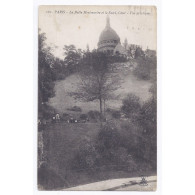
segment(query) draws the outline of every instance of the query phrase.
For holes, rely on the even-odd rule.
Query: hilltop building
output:
[[[153,56],[155,55],[155,51],[147,49],[145,55],[145,52],[143,51],[141,46],[134,44],[128,44],[128,42],[126,38],[122,46],[119,35],[117,34],[115,30],[111,28],[109,15],[108,17],[107,15],[106,21],[106,25],[104,29],[101,33],[99,37],[98,46],[98,51],[107,53],[111,55],[118,55],[126,57],[128,59],[132,59],[136,58],[136,54],[142,56],[142,55]]]
[[[111,28],[110,23],[110,19],[108,15],[106,21],[106,26],[105,28],[100,35],[98,45],[98,51],[106,52],[112,54],[113,54],[113,53],[115,49],[118,44],[120,45],[121,44],[120,42],[120,38],[116,32]]]
[[[106,19],[106,24],[105,28],[101,33],[99,38],[98,47],[98,51],[103,52],[105,52],[112,55],[118,55],[127,56],[129,52],[128,51],[129,47],[130,48],[128,44],[127,39],[125,39],[124,46],[122,46],[119,35],[117,34],[115,30],[111,28],[110,21],[110,19],[108,15]],[[133,47],[132,49],[134,49]]]

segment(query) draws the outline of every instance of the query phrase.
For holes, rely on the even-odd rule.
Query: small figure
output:
[[[52,120],[53,124],[56,120],[54,119],[56,119],[54,115],[52,118]]]
[[[56,123],[59,122],[60,122],[60,115],[57,113],[55,117]]]

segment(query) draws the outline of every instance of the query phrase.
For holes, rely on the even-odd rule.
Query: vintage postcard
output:
[[[115,6],[93,5],[89,6],[47,5],[41,5],[38,9],[38,101],[37,128],[37,190],[43,191],[156,191],[157,187],[157,64],[157,10],[155,6]]]

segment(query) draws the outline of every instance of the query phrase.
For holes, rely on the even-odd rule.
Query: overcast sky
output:
[[[136,44],[141,45],[144,49],[148,47],[156,50],[156,11],[155,7],[133,6],[39,6],[39,27],[41,31],[46,33],[47,41],[48,45],[55,45],[58,47],[55,51],[55,55],[58,57],[63,58],[62,54],[64,45],[74,44],[77,48],[86,49],[88,43],[90,50],[97,48],[97,44],[99,39],[100,34],[106,25],[106,17],[109,13],[111,27],[114,29],[119,36],[122,44],[125,38],[127,38],[129,44]],[[85,11],[91,12],[84,14]]]

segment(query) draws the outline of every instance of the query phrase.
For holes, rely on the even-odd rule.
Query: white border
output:
[[[34,118],[33,123],[34,121],[33,127],[34,133],[33,131],[34,139],[33,154],[34,158],[33,167],[33,186],[34,194],[60,194],[58,195],[65,194],[93,194],[97,194],[101,193],[102,195],[110,193],[115,193],[119,194],[124,193],[129,193],[139,195],[143,194],[147,195],[149,194],[158,195],[162,194],[162,135],[162,113],[161,115],[162,109],[162,103],[161,99],[162,95],[161,92],[162,86],[161,81],[162,83],[162,76],[161,41],[161,4],[160,0],[108,0],[106,1],[102,0],[98,0],[98,2],[93,2],[89,0],[74,0],[70,1],[66,0],[34,0],[34,19],[33,23],[34,27],[33,29],[34,35],[33,39],[34,43],[34,48],[33,52],[34,52],[33,58],[34,66],[34,95],[33,94],[34,100],[33,104],[34,106]],[[158,112],[157,113],[157,124],[158,128],[157,139],[157,190],[154,192],[145,192],[123,191],[113,191],[109,192],[99,191],[38,191],[37,188],[37,122],[38,88],[37,82],[38,82],[38,5],[139,5],[152,5],[157,7],[157,90],[158,94],[157,95],[158,100],[157,103]]]

